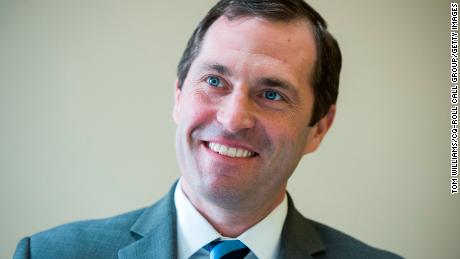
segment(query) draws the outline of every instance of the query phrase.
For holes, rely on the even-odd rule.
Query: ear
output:
[[[327,114],[316,123],[310,130],[307,142],[304,150],[304,154],[310,153],[316,150],[319,146],[323,138],[331,127],[335,117],[336,109],[336,105],[332,105],[329,110]]]
[[[179,113],[180,115],[179,106],[181,92],[181,90],[179,87],[179,83],[177,78],[175,81],[174,105],[172,117],[173,117],[173,119],[176,123],[177,124],[179,120]]]

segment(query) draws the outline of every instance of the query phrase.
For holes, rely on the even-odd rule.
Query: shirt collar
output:
[[[184,194],[181,187],[181,178],[175,188],[174,198],[177,212],[177,224],[178,250],[179,258],[188,258],[194,254],[207,244],[212,241],[219,238],[224,239],[230,239],[220,235],[213,227],[195,208]],[[269,215],[236,238],[244,243],[258,258],[277,258],[280,242],[281,233],[287,213],[287,200],[285,195],[283,200]]]
[[[244,243],[258,258],[278,258],[278,254],[280,243],[281,234],[287,213],[287,200],[285,195],[282,202],[267,216],[255,225],[250,228],[239,236],[238,239]]]
[[[174,198],[177,214],[178,252],[179,258],[188,258],[198,251],[205,245],[221,236],[194,207],[182,191],[181,184],[181,178],[175,188]]]

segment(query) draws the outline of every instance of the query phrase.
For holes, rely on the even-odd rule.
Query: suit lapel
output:
[[[159,201],[150,207],[146,209],[131,228],[131,233],[139,239],[123,249],[119,250],[118,255],[119,259],[143,258],[141,259],[154,258],[177,258],[177,242],[176,211],[174,201],[174,192],[177,181],[171,189],[168,194]]]
[[[286,259],[311,258],[314,253],[320,252],[326,250],[317,232],[311,223],[300,214],[294,206],[291,198],[288,193],[288,212],[282,232],[281,239],[280,258]]]
[[[176,214],[174,199],[174,192],[177,182],[172,187],[168,194],[159,201],[150,207],[146,209],[131,228],[131,232],[138,240],[118,251],[118,256],[121,259],[127,259],[170,258],[172,259],[177,258],[177,237]],[[317,232],[309,220],[304,218],[297,210],[294,206],[291,198],[288,193],[288,211],[281,237],[280,258],[285,259],[298,259],[313,258],[312,254],[326,250]]]

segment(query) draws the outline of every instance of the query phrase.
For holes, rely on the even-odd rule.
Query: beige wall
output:
[[[73,220],[109,216],[150,204],[164,194],[179,174],[174,155],[173,142],[175,127],[171,118],[173,84],[176,64],[191,31],[214,1],[210,0],[178,1],[59,1],[55,0],[29,1],[0,0],[0,258],[10,257],[20,237]],[[298,207],[307,216],[340,229],[375,246],[388,249],[410,258],[458,258],[460,196],[449,196],[449,2],[434,0],[418,1],[314,0],[310,3],[323,14],[341,44],[344,58],[338,114],[334,127],[318,152],[303,159],[288,187]]]

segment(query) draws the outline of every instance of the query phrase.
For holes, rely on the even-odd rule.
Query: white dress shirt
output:
[[[215,230],[211,224],[198,212],[185,195],[182,190],[181,185],[182,179],[180,179],[175,190],[174,199],[177,212],[177,217],[178,259],[209,259],[209,252],[202,247],[210,242],[219,238],[223,240],[227,240],[232,239],[223,236]],[[283,201],[268,215],[261,221],[247,230],[236,238],[246,245],[251,251],[244,259],[252,259],[256,258],[263,259],[276,259],[278,256],[282,229],[287,213],[287,200],[285,195]]]

